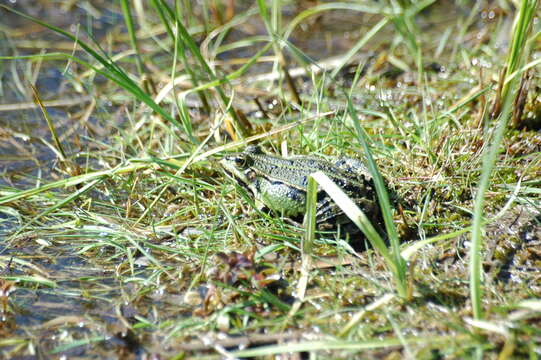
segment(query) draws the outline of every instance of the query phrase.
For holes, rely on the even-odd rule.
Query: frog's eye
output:
[[[237,156],[234,160],[236,166],[240,168],[244,168],[245,167],[247,163],[247,159],[244,157]]]

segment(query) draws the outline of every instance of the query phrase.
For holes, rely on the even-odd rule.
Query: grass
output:
[[[139,353],[167,358],[272,358],[289,353],[316,358],[539,358],[540,348],[538,321],[541,311],[537,281],[539,267],[541,147],[538,132],[541,109],[538,98],[539,61],[534,59],[540,30],[535,20],[537,1],[485,3],[422,1],[328,2],[306,7],[288,0],[232,6],[231,2],[152,1],[147,3],[113,2],[80,12],[88,18],[78,31],[45,16],[37,20],[23,7],[0,7],[5,16],[17,15],[15,25],[0,25],[5,40],[0,58],[1,110],[18,121],[3,124],[0,199],[0,357],[32,356],[97,357],[129,357]],[[381,234],[348,198],[317,172],[310,181],[305,227],[256,207],[248,191],[226,179],[217,162],[222,155],[257,142],[269,153],[363,158],[373,177],[386,231]],[[349,242],[333,233],[315,234],[316,182],[338,202],[366,236]],[[118,15],[116,23],[98,33],[90,28],[98,13]],[[58,69],[61,87],[53,90],[45,74]],[[354,251],[355,240],[368,243],[367,251]],[[35,31],[40,43],[29,42],[24,31]],[[70,99],[86,96],[91,101],[74,105]]]
[[[491,114],[498,117],[493,139],[489,140],[490,146],[486,147],[480,181],[474,204],[474,210],[472,234],[472,244],[470,252],[470,289],[472,305],[475,318],[482,318],[482,308],[481,304],[482,298],[481,281],[482,281],[481,258],[482,226],[483,219],[485,195],[489,187],[491,174],[512,110],[512,105],[517,95],[517,83],[516,78],[512,81],[506,82],[501,88],[502,93],[500,99],[503,104],[501,114]],[[528,56],[526,42],[537,5],[537,1],[531,1],[523,0],[515,19],[513,37],[505,68],[508,75],[515,72]]]

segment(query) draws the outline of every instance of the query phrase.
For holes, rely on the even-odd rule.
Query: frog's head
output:
[[[220,165],[223,167],[225,172],[228,176],[242,185],[249,186],[255,179],[255,173],[252,167],[253,163],[253,159],[252,155],[256,153],[250,151],[253,149],[248,150],[253,146],[249,146],[244,152],[235,153],[226,155],[220,162]]]

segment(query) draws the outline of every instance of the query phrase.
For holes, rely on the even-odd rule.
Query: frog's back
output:
[[[365,183],[369,177],[366,172],[364,166],[358,169],[351,166],[342,166],[340,165],[353,162],[356,164],[363,164],[357,160],[346,158],[342,158],[335,163],[319,158],[308,156],[296,156],[288,158],[284,158],[270,155],[259,157],[257,155],[253,157],[255,168],[264,173],[274,180],[287,182],[300,188],[306,188],[308,176],[313,173],[319,171],[323,172],[342,188],[346,185],[357,187],[364,187]]]

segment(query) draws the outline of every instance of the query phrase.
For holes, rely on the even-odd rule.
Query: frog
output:
[[[248,145],[244,151],[225,155],[219,162],[226,175],[245,189],[251,194],[258,209],[266,208],[277,214],[293,219],[297,221],[304,215],[306,204],[306,190],[309,175],[318,171],[323,172],[339,186],[367,215],[372,222],[380,223],[380,214],[372,176],[362,161],[353,158],[343,157],[325,159],[317,156],[303,155],[284,157],[265,153],[259,145]],[[318,188],[316,210],[316,223],[318,230],[331,230],[340,225],[353,225],[340,208],[323,189]],[[350,232],[353,227],[349,226]]]

